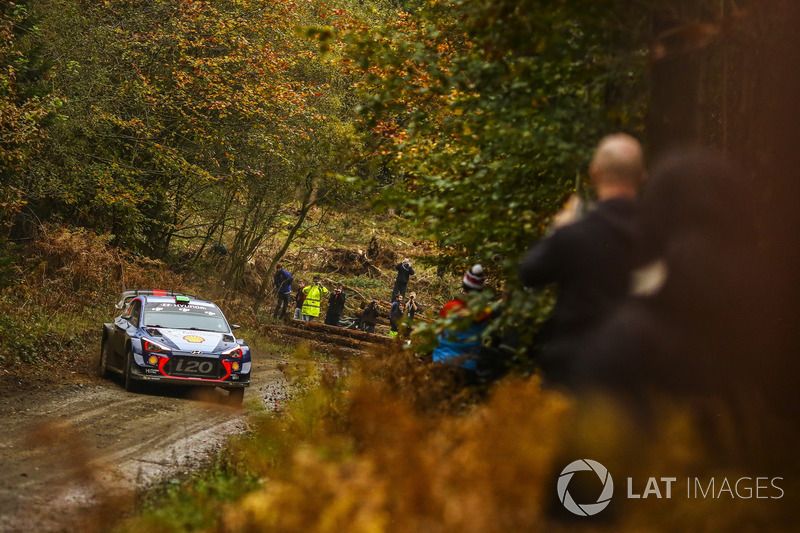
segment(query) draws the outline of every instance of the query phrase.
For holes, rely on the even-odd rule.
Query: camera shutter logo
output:
[[[557,486],[559,499],[566,509],[575,514],[581,516],[592,516],[599,513],[607,507],[610,502],[613,495],[613,481],[611,475],[603,465],[596,461],[588,459],[582,459],[573,462],[563,469],[558,479]],[[596,503],[580,504],[576,503],[568,491],[568,486],[575,472],[593,470],[598,476],[603,485],[602,491]]]

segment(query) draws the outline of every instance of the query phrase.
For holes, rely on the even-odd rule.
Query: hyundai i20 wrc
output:
[[[241,339],[236,339],[233,331],[240,326],[230,325],[219,308],[211,302],[200,300],[186,294],[160,290],[125,291],[116,307],[124,312],[113,321],[103,325],[99,371],[104,377],[113,372],[122,375],[126,390],[134,391],[145,381],[180,385],[221,387],[229,391],[231,402],[242,403],[244,388],[250,385],[251,356],[249,346]]]

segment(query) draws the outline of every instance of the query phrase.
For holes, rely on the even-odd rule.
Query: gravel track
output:
[[[117,513],[132,506],[136,491],[152,483],[188,473],[224,444],[227,436],[245,431],[246,423],[243,409],[227,405],[227,392],[218,389],[151,386],[140,393],[128,393],[117,379],[104,380],[87,378],[74,383],[14,392],[0,398],[0,532],[45,532],[103,530],[102,521],[110,518],[107,513]],[[252,383],[245,393],[245,403],[257,396],[275,410],[284,396],[285,383],[278,367],[280,361],[253,353]]]

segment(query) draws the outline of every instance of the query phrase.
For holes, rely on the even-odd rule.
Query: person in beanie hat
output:
[[[469,270],[465,274],[462,280],[463,288],[467,291],[482,291],[485,284],[485,279],[482,265],[476,264]]]
[[[457,366],[463,371],[465,384],[473,384],[478,382],[478,362],[480,353],[482,349],[482,334],[488,325],[489,313],[475,319],[465,330],[444,330],[439,334],[438,343],[432,354],[433,362]],[[485,284],[485,277],[483,268],[480,264],[476,264],[465,273],[462,279],[462,292],[466,293],[483,291]],[[443,318],[467,308],[467,303],[460,297],[456,297],[445,304],[438,316]]]

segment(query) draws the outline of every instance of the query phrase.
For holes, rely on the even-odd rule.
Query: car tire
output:
[[[240,405],[243,403],[244,393],[244,388],[236,388],[234,389],[229,389],[229,394],[228,401],[230,405]]]
[[[98,371],[101,378],[108,378],[110,374],[108,367],[108,355],[109,343],[104,338],[101,344],[99,366]]]
[[[131,369],[133,361],[133,356],[132,349],[128,347],[125,360],[125,369],[123,375],[125,389],[130,392],[138,392],[141,388],[141,383],[132,376],[132,371]]]

